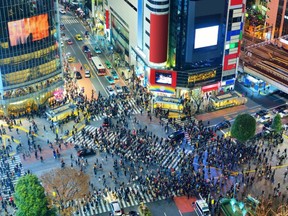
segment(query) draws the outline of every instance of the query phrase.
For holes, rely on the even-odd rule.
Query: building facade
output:
[[[1,114],[16,114],[27,112],[37,108],[41,105],[45,104],[57,89],[63,87],[63,82],[60,49],[58,45],[59,37],[56,32],[59,30],[59,17],[57,13],[57,1],[51,0],[31,0],[27,1],[15,0],[2,0],[0,3],[0,71],[1,75],[0,80],[0,106]]]
[[[271,38],[272,39],[280,37],[286,35],[288,35],[288,1],[286,0],[271,0],[267,2],[267,4],[266,25],[272,27]]]
[[[203,92],[211,92],[226,91],[234,88],[234,84],[235,80],[242,37],[243,20],[244,16],[245,0],[204,0],[200,1],[188,0],[107,0],[105,6],[109,12],[105,20],[111,20],[111,40],[119,44],[125,51],[125,58],[129,64],[134,66],[136,74],[141,80],[143,85],[156,94],[181,97],[180,96],[188,96],[190,91],[194,89],[199,89]]]

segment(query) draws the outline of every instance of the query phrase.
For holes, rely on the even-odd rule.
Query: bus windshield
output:
[[[93,63],[94,67],[95,66],[97,74],[100,76],[102,76],[106,75],[106,68],[102,63],[99,57],[92,57],[91,59]]]

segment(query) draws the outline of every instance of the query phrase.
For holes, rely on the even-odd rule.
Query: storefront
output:
[[[201,89],[203,93],[210,93],[217,94],[217,93],[219,89],[219,82],[217,82],[217,83],[205,86],[204,85]]]
[[[235,82],[235,78],[231,78],[233,79],[226,80],[221,82],[221,90],[219,91],[226,93],[224,92],[228,92],[234,89]]]
[[[177,98],[161,96],[158,96],[154,99],[153,104],[154,109],[159,108],[163,110],[167,110],[175,112],[180,112],[180,114],[183,110],[183,107],[181,99]]]
[[[229,107],[231,107],[245,104],[247,102],[247,98],[240,96],[236,93],[232,92],[234,93],[220,94],[222,95],[212,96],[210,99],[210,105],[211,105],[213,109],[217,110],[222,109]]]

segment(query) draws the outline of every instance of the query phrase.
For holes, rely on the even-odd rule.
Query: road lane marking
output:
[[[93,74],[94,72],[96,76],[95,76],[99,82],[100,84],[107,96],[109,96],[108,92],[102,83],[94,70],[92,70]],[[83,52],[82,54],[86,60],[88,65],[91,67],[89,68],[95,68],[91,66],[93,65],[91,63],[87,58],[85,54],[84,56]],[[77,45],[80,50],[82,50],[79,44],[76,42],[75,44]],[[71,31],[67,28],[67,30],[71,36],[72,36],[72,35]],[[94,85],[91,81],[91,83],[94,87],[95,90],[97,90],[96,86],[94,86]],[[75,28],[74,29],[75,31]]]
[[[178,210],[180,215],[183,216],[183,215],[180,210]]]

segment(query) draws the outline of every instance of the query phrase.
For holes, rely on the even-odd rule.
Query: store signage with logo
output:
[[[216,76],[216,72],[215,70],[213,71],[207,72],[194,75],[189,75],[188,78],[188,83],[201,81],[204,80],[210,79],[215,77]]]

